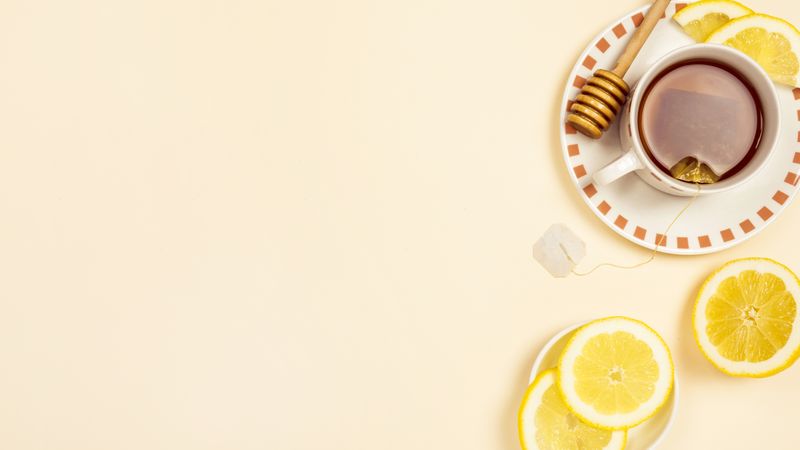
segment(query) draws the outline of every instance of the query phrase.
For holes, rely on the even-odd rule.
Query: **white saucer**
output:
[[[588,48],[582,53],[571,73],[563,96],[560,126],[562,151],[573,183],[588,206],[611,229],[634,243],[653,249],[662,232],[689,200],[663,193],[651,187],[633,173],[608,186],[598,186],[592,183],[592,174],[621,155],[616,121],[600,140],[592,140],[578,133],[565,123],[566,112],[585,81],[599,68],[611,68],[646,11],[646,7],[637,10],[612,24],[592,41]],[[711,253],[729,248],[759,233],[789,205],[797,192],[800,169],[800,90],[777,86],[782,114],[781,135],[776,153],[755,179],[735,190],[698,198],[673,227],[659,251],[685,255]],[[625,78],[629,85],[633,84],[649,65],[671,50],[694,43],[670,17],[687,2],[673,2],[668,6],[665,16],[658,24]]]
[[[672,425],[676,414],[679,395],[678,378],[677,373],[675,373],[673,388],[669,398],[663,407],[650,419],[638,426],[628,430],[628,439],[625,450],[644,450],[655,449],[667,434]],[[543,371],[557,366],[558,359],[563,349],[572,335],[582,324],[576,324],[561,331],[548,341],[538,355],[533,364],[529,382],[532,383],[537,375]]]

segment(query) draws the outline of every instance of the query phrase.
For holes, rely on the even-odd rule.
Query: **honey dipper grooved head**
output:
[[[626,97],[629,92],[629,87],[625,81],[620,77],[614,73],[606,70],[601,69],[596,71],[594,76],[599,77],[611,82],[623,92]]]
[[[625,102],[629,91],[627,83],[615,73],[601,69],[588,79],[580,94],[576,97],[576,101],[572,105],[566,121],[576,129],[586,136],[596,139],[600,138],[603,132],[608,129]]]

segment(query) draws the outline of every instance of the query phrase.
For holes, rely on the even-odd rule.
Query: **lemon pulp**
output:
[[[800,63],[797,56],[793,51],[789,39],[781,33],[771,32],[764,28],[758,27],[752,27],[739,32],[733,37],[726,40],[724,44],[735,48],[745,53],[760,64],[773,80],[788,85],[795,85],[797,75],[800,70]]]
[[[727,14],[721,13],[708,13],[700,19],[692,20],[683,27],[685,32],[694,39],[699,42],[703,42],[713,32],[730,21],[731,19]]]
[[[540,449],[567,450],[603,449],[611,442],[612,432],[595,428],[583,423],[572,414],[563,402],[557,390],[557,386],[553,384],[543,393],[542,402],[537,409],[535,417],[536,425],[536,442]]]
[[[647,344],[630,333],[619,331],[612,333],[606,333],[595,336],[587,342],[581,354],[575,362],[574,371],[577,393],[584,402],[591,405],[602,414],[628,413],[633,411],[652,397],[659,374],[658,365],[653,357],[653,352]]]
[[[760,273],[753,270],[746,270],[735,276],[729,277],[722,281],[716,291],[708,301],[705,312],[707,322],[706,331],[711,344],[715,346],[720,355],[732,361],[762,362],[772,357],[788,342],[797,313],[796,299],[787,290],[784,281],[772,273]]]
[[[797,86],[800,72],[800,62],[797,57],[800,52],[800,32],[794,26],[782,19],[762,14],[750,14],[732,20],[710,34],[705,42],[726,45],[737,49],[748,55],[760,65],[769,75],[776,82],[792,86]]]

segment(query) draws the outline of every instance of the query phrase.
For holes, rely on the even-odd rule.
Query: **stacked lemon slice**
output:
[[[732,20],[744,16],[755,13],[752,10],[737,2],[729,0],[704,0],[689,5],[677,12],[673,18],[684,30],[689,36],[699,42],[704,42],[712,33]]]
[[[721,44],[733,47],[743,52],[759,63],[775,82],[790,86],[800,86],[800,31],[785,20],[763,14],[757,14],[742,4],[729,0],[704,0],[689,5],[675,14],[673,18],[684,30],[687,34],[699,42]]]
[[[640,321],[624,317],[613,317],[594,321],[578,329],[570,339],[559,359],[558,367],[544,372],[531,384],[521,406],[518,421],[521,442],[524,449],[590,449],[607,450],[624,448],[628,429],[640,424],[651,417],[667,402],[673,386],[674,372],[669,349],[657,333]]]
[[[519,415],[519,432],[523,448],[527,450],[540,449],[588,449],[619,450],[624,448],[627,440],[627,431],[602,430],[581,422],[569,409],[563,401],[556,383],[556,369],[551,369],[541,373],[531,385],[526,394]]]

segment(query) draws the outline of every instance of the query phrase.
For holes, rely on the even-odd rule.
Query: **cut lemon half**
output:
[[[791,86],[798,86],[798,75],[800,71],[800,62],[798,58],[800,54],[800,31],[789,23],[781,19],[761,14],[751,14],[733,20],[716,30],[707,38],[706,42],[728,45],[745,53],[757,62],[769,75],[776,82]]]
[[[800,353],[800,319],[797,302],[800,297],[800,281],[790,269],[775,261],[763,258],[748,258],[731,261],[709,276],[701,288],[695,303],[693,322],[695,338],[702,352],[711,363],[726,374],[747,377],[766,377],[784,370],[794,362]]]
[[[578,329],[566,346],[559,360],[557,375],[557,381],[565,403],[569,410],[583,421],[599,428],[617,430],[633,427],[652,417],[666,402],[673,386],[673,365],[669,349],[658,334],[642,322],[624,317],[613,317],[594,321]]]
[[[689,36],[699,42],[704,42],[710,34],[733,19],[746,15],[753,14],[752,10],[737,2],[729,0],[704,0],[688,5],[676,13],[673,18],[684,30]]]
[[[518,424],[520,440],[523,450],[620,450],[624,448],[627,438],[627,431],[612,431],[599,429],[583,423],[569,411],[562,399],[556,384],[556,369],[550,369],[539,374],[527,390],[518,414]]]

